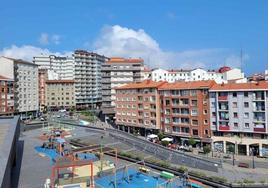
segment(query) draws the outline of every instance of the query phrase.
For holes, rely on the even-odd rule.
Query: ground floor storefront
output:
[[[231,153],[233,150],[235,154],[240,155],[245,155],[249,156],[251,155],[268,157],[268,144],[267,140],[263,139],[246,138],[232,137],[214,137],[216,136],[212,137],[213,143],[213,151],[218,152],[227,153]],[[234,148],[232,149],[229,148]]]

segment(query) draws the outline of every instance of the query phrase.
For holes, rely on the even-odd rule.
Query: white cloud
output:
[[[47,33],[41,33],[41,34],[39,38],[39,43],[42,45],[48,45],[49,43],[49,37]]]
[[[53,36],[52,34],[51,40],[54,44],[58,45],[60,42],[60,37],[61,39],[60,35],[54,34]]]
[[[70,56],[71,54],[71,52],[62,52],[64,53],[58,52],[52,52],[47,49],[45,49],[29,45],[25,45],[21,46],[12,45],[12,46],[5,48],[0,51],[0,56],[12,57],[13,58],[22,59],[30,61],[32,61],[33,57],[33,56],[37,56],[43,54],[45,55],[54,54],[58,56]]]
[[[56,44],[56,45],[60,44],[60,42],[61,36],[56,34],[54,34],[50,36],[49,34],[45,33],[41,33],[41,34],[38,40],[41,45],[47,45],[51,43]]]
[[[240,56],[235,54],[230,50],[221,48],[203,49],[199,49],[180,51],[164,51],[155,40],[142,29],[136,30],[131,29],[117,25],[113,26],[105,26],[102,30],[99,36],[96,40],[94,44],[94,48],[96,52],[109,56],[138,57],[142,57],[148,65],[152,67],[175,68],[194,68],[198,67],[207,68],[217,68],[226,64],[233,66],[238,66],[237,62],[237,58]]]

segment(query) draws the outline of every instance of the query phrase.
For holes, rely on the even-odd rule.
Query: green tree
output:
[[[191,137],[188,141],[189,145],[192,146],[196,144],[196,141]]]
[[[207,145],[203,147],[203,150],[204,154],[209,154],[211,151],[211,147]]]
[[[162,143],[161,144],[166,147],[167,146],[169,145],[169,142],[165,140],[160,142]]]
[[[161,140],[165,137],[164,136],[163,132],[159,132],[158,135],[159,140]]]

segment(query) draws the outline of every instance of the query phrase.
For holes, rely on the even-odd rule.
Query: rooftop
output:
[[[134,89],[149,88],[157,88],[166,83],[168,82],[158,81],[160,82],[158,82],[150,80],[145,80],[145,81],[137,83],[131,83],[117,88],[115,88],[119,90],[122,89]]]
[[[144,61],[143,59],[139,58],[129,58],[115,57],[111,57],[107,63],[143,63]]]
[[[18,123],[18,117],[14,117],[10,118],[11,117],[4,119],[0,119],[0,186],[2,185],[3,179],[5,175],[6,170],[6,166],[9,160],[10,155],[13,145],[16,133],[19,128]]]
[[[38,66],[38,65],[31,62],[20,59],[10,58],[12,57],[8,57],[2,56],[5,58],[13,61],[18,64],[26,64],[34,66]]]
[[[240,83],[234,83],[220,84],[216,84],[211,87],[211,91],[231,91],[244,90],[242,91],[251,90],[268,90],[268,81],[260,81],[258,82]]]
[[[206,81],[194,81],[184,82],[184,81],[172,83],[166,83],[160,86],[159,89],[162,90],[179,89],[196,89],[205,88],[209,88],[215,84],[216,84],[216,82],[212,80],[208,80]]]

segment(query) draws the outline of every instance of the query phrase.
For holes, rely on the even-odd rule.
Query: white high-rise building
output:
[[[49,78],[50,76],[53,81],[56,77],[56,79],[65,80],[73,80],[74,78],[74,68],[75,66],[73,57],[63,57],[52,55],[43,55],[39,56],[33,57],[33,62],[38,65],[39,69],[45,69],[49,70]]]
[[[268,80],[268,70],[265,70],[265,80]]]
[[[18,113],[22,115],[21,117],[23,118],[26,116],[32,115],[36,115],[37,112],[39,108],[38,105],[39,100],[38,91],[38,66],[35,64],[23,60],[4,57],[0,57],[0,63],[3,68],[0,69],[0,75],[2,75],[9,78],[14,79],[14,86],[15,94],[14,92],[15,103],[14,108],[15,106],[15,113]]]
[[[76,107],[82,109],[86,108],[95,109],[100,107],[101,106],[102,98],[102,86],[101,67],[103,63],[107,60],[109,59],[104,56],[100,55],[96,53],[84,51],[85,50],[76,50],[73,55],[75,62],[75,89]]]

